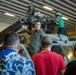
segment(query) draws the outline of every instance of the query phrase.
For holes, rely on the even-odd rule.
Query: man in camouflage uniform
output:
[[[33,16],[35,11],[35,9],[32,3],[30,3],[28,7],[29,8],[27,12],[28,17],[29,16]]]
[[[28,31],[26,30],[27,33],[31,34],[31,36],[30,47],[34,54],[39,52],[40,50],[40,43],[41,39],[45,34],[43,30],[41,28],[41,23],[40,22],[36,22],[35,24],[35,28],[34,28],[30,31]]]
[[[17,32],[20,36],[20,43],[24,44],[24,45],[26,48],[27,49],[30,43],[30,35],[25,32],[26,28],[28,31],[27,25],[23,24],[22,23],[22,28],[18,31]],[[25,52],[22,48],[19,52],[21,55],[26,56]]]
[[[28,31],[28,26],[24,24],[22,24],[22,28],[16,33],[20,34],[21,38],[20,42],[21,40],[21,43],[25,44],[26,48],[30,43],[30,35],[25,32],[26,28]]]

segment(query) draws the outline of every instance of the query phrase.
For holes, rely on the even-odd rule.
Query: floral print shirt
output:
[[[10,49],[7,49],[0,52],[0,75],[36,75],[35,72],[34,64],[33,63],[31,59],[28,59],[24,57],[19,54],[14,50]]]

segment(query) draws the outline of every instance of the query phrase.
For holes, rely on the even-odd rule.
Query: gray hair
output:
[[[17,46],[19,43],[19,35],[17,33],[13,32],[9,32],[5,34],[3,40],[4,43],[6,47],[17,47]]]
[[[45,48],[47,48],[52,45],[52,43],[53,39],[49,36],[44,36],[41,41],[41,45]]]

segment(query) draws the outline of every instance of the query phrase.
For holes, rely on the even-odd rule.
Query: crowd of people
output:
[[[27,30],[27,27],[25,26],[22,27],[25,28],[21,31],[17,33],[15,32],[13,32],[11,31],[5,34],[3,39],[2,46],[2,50],[0,50],[0,75],[76,75],[75,71],[76,69],[75,64],[76,66],[76,60],[72,62],[70,62],[66,67],[66,63],[65,65],[63,57],[59,54],[55,52],[54,52],[51,50],[53,45],[53,43],[52,45],[53,39],[52,40],[51,36],[46,36],[44,31],[41,28],[41,24],[40,22],[36,22],[35,26],[36,27],[31,30],[32,31]],[[25,57],[18,53],[20,50],[20,39],[18,33],[22,33],[23,32],[30,34],[31,37],[30,38],[29,48],[27,48],[31,50],[28,50],[32,53],[31,57],[32,55],[31,59],[29,59]],[[75,44],[74,50],[74,54],[76,57],[76,46]]]
[[[42,37],[45,36],[45,32],[41,29],[41,24],[38,20],[35,24],[35,28],[32,28],[32,30],[28,30],[26,25],[22,25],[22,30],[21,30],[17,33],[24,33],[22,32],[27,33],[29,34],[31,38],[30,39],[28,37],[27,41],[29,39],[30,41],[30,43],[28,45],[28,49],[30,49],[29,52],[31,55],[31,56],[39,52],[40,50],[40,42]],[[25,35],[24,34],[24,36],[25,36]]]
[[[61,34],[66,35],[66,31],[64,21],[62,17],[63,15],[62,14],[58,12],[53,16],[49,17],[51,16],[47,16],[40,13],[35,12],[35,8],[33,4],[31,2],[28,6],[27,15],[26,13],[27,17],[24,17],[20,19],[21,24],[22,23],[26,23],[24,24],[28,25],[28,29],[31,30],[33,28],[36,21],[40,21],[42,24],[42,28],[45,32],[45,33],[49,34],[54,33],[53,30],[54,32],[55,26],[58,26],[58,29],[57,34]]]

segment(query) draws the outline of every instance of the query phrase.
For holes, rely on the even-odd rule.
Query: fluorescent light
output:
[[[3,13],[6,15],[13,17],[15,17],[15,15],[8,13]]]
[[[69,19],[65,17],[61,17],[65,20],[67,20]]]
[[[53,9],[47,6],[41,6],[44,8],[48,10],[53,10]]]

